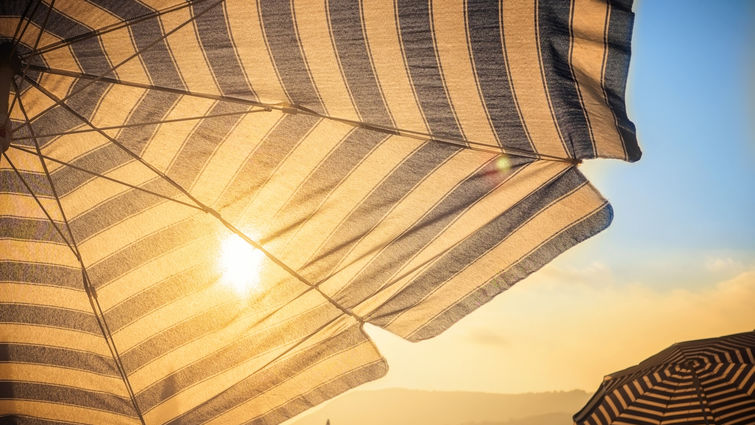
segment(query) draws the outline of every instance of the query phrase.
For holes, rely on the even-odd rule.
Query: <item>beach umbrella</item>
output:
[[[713,425],[743,425],[755,423],[755,331],[720,337],[677,343],[633,367],[606,376],[595,394],[582,410],[573,416],[576,424],[690,424]]]
[[[431,338],[570,247],[607,227],[613,215],[610,206],[577,169],[580,160],[596,158],[639,159],[640,152],[624,104],[633,14],[628,1],[402,1],[347,2],[216,0],[36,0],[0,2],[0,88],[7,99],[0,171],[0,416],[16,423],[170,424],[227,423],[273,424],[386,372],[386,363],[361,328],[369,322],[413,341]]]

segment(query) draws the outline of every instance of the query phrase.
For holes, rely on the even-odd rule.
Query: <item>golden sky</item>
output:
[[[512,393],[580,389],[593,393],[604,375],[633,365],[676,342],[748,331],[755,328],[755,267],[748,270],[732,270],[734,277],[687,290],[682,282],[661,285],[668,289],[656,290],[653,282],[619,283],[609,268],[597,261],[587,268],[577,269],[568,266],[570,257],[568,253],[462,320],[441,336],[418,343],[409,343],[374,326],[367,329],[390,365],[389,374],[384,378],[359,388],[366,389],[397,387],[442,390],[461,390]],[[739,265],[718,258],[718,266],[736,269]]]

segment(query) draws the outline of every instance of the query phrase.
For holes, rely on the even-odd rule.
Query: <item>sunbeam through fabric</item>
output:
[[[639,159],[640,151],[624,105],[632,22],[631,1],[401,1],[98,0],[0,1],[0,88],[7,86],[0,168],[0,418],[21,424],[276,424],[346,390],[384,375],[388,366],[361,328],[369,322],[413,341],[431,338],[570,247],[609,226],[611,207],[576,168],[581,160],[595,158]]]

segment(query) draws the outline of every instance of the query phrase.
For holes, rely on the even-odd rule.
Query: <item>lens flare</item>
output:
[[[222,241],[220,261],[220,266],[222,270],[222,282],[233,289],[240,296],[248,296],[254,291],[259,289],[260,283],[260,273],[264,258],[264,254],[250,245],[239,236],[234,235]]]
[[[496,164],[496,169],[500,172],[508,172],[511,168],[511,163],[509,159],[505,156],[502,156],[496,161],[495,166]]]

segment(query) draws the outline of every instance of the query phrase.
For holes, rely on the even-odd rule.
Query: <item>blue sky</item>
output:
[[[706,284],[702,269],[719,258],[744,267],[753,263],[755,246],[755,144],[753,128],[755,85],[753,66],[755,59],[755,2],[730,1],[640,1],[635,5],[636,17],[633,39],[633,51],[627,95],[630,118],[635,122],[644,157],[634,165],[602,160],[600,164],[585,164],[586,172],[605,196],[612,202],[615,210],[614,223],[583,253],[583,261],[594,253],[614,252],[614,256],[602,260],[624,271],[628,278],[634,269],[650,273],[664,272],[670,283]]]
[[[699,1],[672,2],[666,1],[643,1],[638,4],[628,95],[629,110],[637,126],[645,154],[643,159],[613,183],[622,207],[647,224],[649,234],[664,236],[673,247],[708,246],[717,249],[727,248],[748,249],[755,247],[755,227],[752,222],[755,205],[755,139],[752,132],[753,56],[755,39],[751,31],[755,20],[755,2],[730,0],[721,2]],[[632,200],[665,206],[653,210],[653,217],[642,209],[628,205]],[[618,233],[625,228],[613,229]]]

